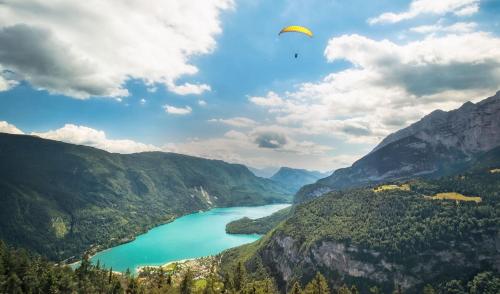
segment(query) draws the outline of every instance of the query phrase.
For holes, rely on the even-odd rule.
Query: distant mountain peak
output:
[[[389,135],[378,145],[374,148],[372,152],[376,151],[385,146],[391,143],[406,137],[414,136],[430,144],[443,144],[448,147],[455,147],[468,154],[486,151],[500,145],[500,90],[495,95],[476,104],[469,101],[463,104],[460,108],[446,112],[442,110],[435,110],[410,126]]]
[[[287,167],[281,167],[270,179],[279,183],[284,186],[289,187],[295,192],[299,190],[302,186],[313,183],[322,178],[327,176],[327,174],[324,174],[318,171],[311,171],[304,169],[298,169]]]

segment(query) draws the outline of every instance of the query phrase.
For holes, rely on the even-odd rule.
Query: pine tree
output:
[[[113,285],[111,289],[111,294],[119,294],[123,293],[123,289],[119,280],[117,279],[115,279]]]
[[[423,294],[436,294],[436,292],[434,288],[429,284],[427,284],[423,289]]]
[[[108,284],[110,285],[112,281],[113,275],[113,271],[111,266],[110,268],[108,278]]]
[[[229,273],[225,273],[223,277],[223,292],[227,292],[233,289],[233,286],[231,277]]]
[[[126,294],[138,294],[139,292],[139,287],[135,278],[131,277],[133,278],[130,278],[127,289],[126,290]]]
[[[374,286],[370,288],[369,291],[372,294],[380,294],[382,293],[379,287],[378,286]]]
[[[206,280],[206,284],[205,288],[203,292],[205,294],[214,294],[216,293],[215,286],[216,279],[215,270],[215,264],[211,264],[209,275]]]
[[[236,267],[234,277],[233,285],[235,290],[238,291],[242,290],[245,284],[246,276],[246,271],[244,266],[242,262],[240,261],[239,261]]]
[[[319,272],[318,271],[314,279],[308,283],[304,290],[304,293],[309,294],[330,294],[330,290],[327,282],[324,276]]]
[[[300,285],[297,280],[292,287],[291,292],[290,290],[290,294],[301,294],[302,292],[302,290]]]
[[[347,287],[348,286],[344,284],[343,286],[339,288],[337,293],[340,294],[352,294],[351,290]]]
[[[6,293],[13,294],[22,294],[23,292],[21,286],[22,286],[22,282],[19,278],[15,273],[12,273],[6,281],[6,283],[5,287]]]
[[[188,269],[186,273],[184,275],[182,280],[180,284],[180,294],[190,294],[192,289],[193,283],[193,276],[192,272]]]
[[[274,294],[279,292],[273,280],[269,278],[264,281],[264,293],[269,294]]]
[[[358,294],[360,293],[357,287],[355,286],[357,285],[352,285],[351,288],[351,293],[354,294]]]

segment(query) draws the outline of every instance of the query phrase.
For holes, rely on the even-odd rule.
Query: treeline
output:
[[[43,294],[72,293],[106,293],[113,294],[117,293],[136,294],[143,293],[164,294],[264,294],[279,293],[276,283],[270,277],[259,280],[254,280],[247,273],[244,265],[240,262],[229,272],[224,273],[217,270],[217,265],[213,265],[208,275],[200,278],[191,270],[186,271],[179,280],[172,279],[172,274],[160,269],[152,270],[139,277],[132,276],[129,271],[123,274],[113,272],[112,269],[103,269],[98,263],[94,265],[90,263],[88,256],[83,259],[78,269],[74,270],[67,266],[59,266],[44,259],[30,254],[26,251],[9,248],[0,240],[0,293],[16,294],[23,293]],[[460,294],[495,294],[500,293],[500,277],[490,272],[481,272],[469,281],[452,280],[436,286],[426,285],[422,293],[429,294],[453,293]],[[295,282],[288,293],[295,294],[355,294],[360,293],[356,285],[344,285],[337,289],[331,289],[328,282],[322,274],[318,272],[315,277],[303,287],[299,282]],[[381,288],[373,287],[368,291],[374,294],[382,294]],[[398,287],[393,293],[397,294],[403,293]]]
[[[431,181],[414,180],[410,182],[411,191],[388,191],[381,193],[375,193],[370,189],[358,189],[335,192],[295,208],[294,213],[278,230],[307,245],[323,240],[334,240],[360,246],[367,249],[383,252],[394,260],[401,261],[411,255],[428,249],[439,250],[447,250],[451,241],[464,242],[478,240],[485,236],[495,236],[500,222],[498,212],[500,208],[500,176],[483,171],[480,173],[468,174]],[[428,201],[421,195],[433,195],[441,192],[458,192],[465,195],[482,197],[483,202],[479,204],[450,201]]]
[[[101,269],[99,265],[91,265],[87,257],[83,259],[81,265],[76,271],[67,266],[58,266],[38,256],[34,256],[23,250],[8,248],[4,242],[0,240],[0,293],[18,294],[19,293],[38,293],[42,294],[53,293],[124,293],[124,280],[110,270]]]
[[[246,217],[230,222],[226,226],[226,232],[230,234],[265,234],[271,230],[284,220],[285,220],[290,213],[292,208],[291,206],[280,210],[268,216],[256,219],[251,219]]]

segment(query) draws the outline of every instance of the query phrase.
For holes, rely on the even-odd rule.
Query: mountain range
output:
[[[498,246],[500,239],[498,213],[500,206],[500,173],[491,172],[500,168],[500,146],[474,158],[470,166],[457,174],[436,179],[414,179],[400,183],[407,185],[408,189],[392,189],[377,191],[374,186],[333,191],[302,204],[296,204],[282,220],[260,240],[222,253],[222,267],[229,273],[238,261],[245,264],[247,270],[256,281],[272,276],[282,291],[290,291],[295,282],[305,285],[318,271],[323,274],[331,287],[337,289],[344,285],[356,285],[362,293],[369,293],[375,286],[384,293],[391,293],[399,289],[405,293],[423,293],[423,287],[428,284],[444,286],[447,281],[455,281],[459,287],[462,280],[467,281],[480,271],[500,272],[500,253]],[[433,200],[430,196],[450,192],[482,198],[480,203],[455,200]],[[240,225],[232,229],[245,229],[249,227]],[[254,223],[248,223],[251,229],[255,229]]]
[[[210,160],[172,153],[150,152],[134,154],[116,154],[89,147],[70,144],[24,135],[2,134],[0,139],[0,238],[9,244],[28,249],[54,260],[60,260],[80,255],[92,246],[95,250],[125,242],[142,232],[158,224],[168,222],[181,215],[215,207],[253,205],[290,202],[293,194],[272,180],[257,177],[244,166],[216,160]]]
[[[406,179],[418,176],[432,178],[451,174],[464,168],[474,156],[500,145],[500,91],[495,95],[476,104],[468,101],[459,108],[448,112],[436,110],[410,126],[388,136],[368,154],[357,161],[350,167],[337,170],[330,176],[320,180],[313,184],[305,186],[296,194],[295,202],[303,202],[328,192],[347,188],[360,187],[370,184],[395,180]]]
[[[286,167],[281,167],[270,179],[286,187],[295,193],[303,186],[309,184],[313,183],[322,178],[326,177],[331,173],[322,173],[318,171],[311,171],[303,169],[297,169]]]
[[[498,212],[500,208],[500,93],[497,94],[476,104],[468,102],[458,109],[449,112],[435,111],[418,122],[387,137],[375,149],[348,168],[337,170],[331,176],[304,187],[298,192],[292,208],[258,220],[241,220],[231,223],[228,229],[235,232],[268,232],[259,241],[221,253],[223,271],[228,272],[239,263],[244,265],[253,280],[263,280],[271,276],[282,292],[291,290],[296,283],[303,285],[321,271],[330,287],[337,289],[356,284],[361,293],[434,293],[423,291],[427,284],[447,291],[442,293],[465,293],[464,281],[470,281],[478,272],[487,271],[496,277],[500,271],[500,226]],[[268,229],[270,221],[276,226]]]

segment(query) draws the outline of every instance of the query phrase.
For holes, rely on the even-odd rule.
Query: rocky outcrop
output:
[[[373,151],[354,163],[351,167],[337,170],[330,176],[310,185],[306,185],[298,191],[295,197],[295,202],[298,203],[306,201],[331,191],[390,181],[406,179],[418,176],[437,177],[453,173],[467,166],[475,156],[492,149],[500,145],[500,91],[497,94],[476,104],[468,102],[458,109],[448,112],[437,110],[426,116],[416,123],[385,138]]]
[[[283,289],[288,289],[295,280],[308,281],[319,270],[332,281],[341,284],[348,279],[362,279],[380,285],[386,285],[390,288],[399,287],[410,292],[444,274],[442,269],[448,268],[458,272],[462,272],[478,270],[487,263],[499,272],[500,268],[500,233],[493,237],[484,235],[481,240],[474,242],[452,243],[448,244],[449,249],[440,251],[434,250],[427,250],[415,255],[402,258],[387,257],[383,253],[372,250],[362,249],[356,246],[334,241],[320,241],[310,246],[305,246],[299,241],[285,235],[275,234],[261,251],[260,256],[264,264],[268,265],[272,273]]]
[[[391,143],[406,137],[413,136],[433,145],[440,144],[449,148],[456,148],[467,154],[480,152],[489,150],[500,145],[500,91],[494,96],[486,99],[476,104],[468,102],[463,105],[458,109],[448,112],[437,110],[426,116],[419,121],[404,129],[390,135],[383,140],[373,151],[374,152]]]

